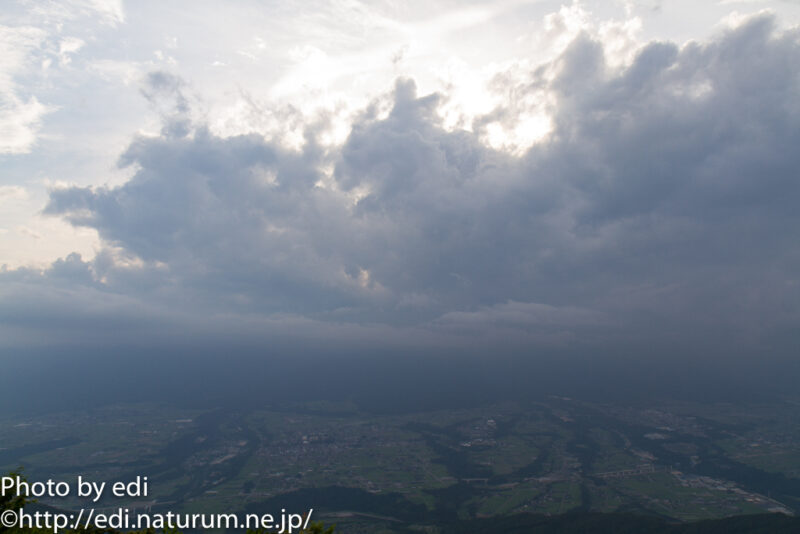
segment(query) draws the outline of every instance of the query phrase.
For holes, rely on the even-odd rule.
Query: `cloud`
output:
[[[73,34],[83,34],[90,42],[98,40],[94,29],[88,29],[87,19],[113,28],[125,21],[122,0],[71,0],[66,2],[5,2],[3,22],[0,26],[0,154],[26,154],[33,151],[38,141],[44,117],[60,108],[54,102],[53,84],[65,83],[59,77],[72,68],[71,63],[87,42]]]
[[[87,300],[133,302],[126,314],[155,313],[163,330],[172,320],[176,331],[201,331],[213,316],[233,334],[242,325],[302,325],[297,335],[319,335],[338,339],[371,339],[374,344],[416,336],[421,345],[457,342],[484,333],[516,346],[645,347],[661,344],[679,347],[701,341],[720,353],[733,345],[781,350],[779,339],[798,319],[800,257],[797,253],[800,155],[800,83],[792,67],[800,63],[798,31],[778,32],[770,15],[759,15],[702,43],[649,42],[625,65],[609,63],[604,43],[580,31],[558,57],[519,76],[498,77],[494,82],[520,98],[543,94],[552,130],[523,154],[487,146],[481,132],[446,128],[438,112],[447,94],[418,95],[414,80],[400,78],[391,94],[392,109],[385,117],[372,105],[355,118],[346,141],[339,146],[320,143],[321,121],[306,123],[300,149],[257,134],[221,137],[192,115],[183,80],[164,72],[151,73],[142,92],[161,109],[165,127],[158,137],[135,137],[119,161],[133,170],[132,179],[117,187],[72,187],[53,189],[45,213],[97,230],[107,249],[88,262],[72,257],[40,274],[0,273],[0,285],[13,282],[18,299],[29,290],[43,295],[56,278]],[[519,108],[513,98],[492,116],[514,116]],[[108,320],[121,309],[111,306],[103,314]],[[59,322],[57,312],[39,326]],[[258,326],[247,334],[257,340]]]
[[[125,13],[122,0],[67,0],[66,2],[56,3],[41,3],[30,7],[30,13],[37,16],[41,20],[58,24],[82,18],[91,18],[99,21],[113,28],[125,22]]]
[[[488,346],[506,346],[510,343],[529,347],[595,347],[604,335],[600,333],[612,331],[614,326],[609,319],[596,311],[568,306],[554,306],[532,302],[521,302],[509,301],[471,311],[459,311],[446,313],[433,322],[433,327],[442,331],[468,338]]]
[[[110,24],[114,25],[125,22],[125,15],[122,0],[88,0],[84,2],[77,2],[77,4],[83,3],[100,14]]]
[[[45,32],[37,28],[29,27],[12,27],[0,25],[0,154],[17,154],[29,152],[35,142],[42,117],[49,111],[48,107],[40,102],[35,96],[22,94],[15,77],[22,75],[28,68],[29,59],[45,39]]]
[[[29,196],[28,191],[24,187],[12,185],[4,185],[0,187],[0,204],[10,201],[19,200],[26,200]]]
[[[574,326],[590,324],[594,325],[600,323],[602,319],[596,312],[569,307],[557,307],[536,303],[527,303],[510,301],[505,303],[483,308],[479,310],[470,312],[452,312],[445,314],[436,321],[442,324],[450,324],[479,326],[487,324],[502,324],[521,327],[540,326]]]
[[[42,235],[34,230],[29,228],[25,226],[18,226],[17,229],[18,232],[34,239],[41,239]]]
[[[183,93],[184,84],[181,79],[167,72],[161,71],[154,71],[147,74],[142,91],[143,95],[148,101],[160,114],[163,122],[162,135],[173,137],[183,137],[188,134],[191,124],[191,119],[189,115],[189,101]]]
[[[74,37],[65,37],[59,44],[59,58],[61,63],[65,65],[71,62],[70,54],[73,54],[79,51],[85,44],[84,40]]]

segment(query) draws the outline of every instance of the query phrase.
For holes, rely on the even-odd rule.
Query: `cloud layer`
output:
[[[733,346],[788,351],[793,326],[800,320],[800,211],[800,76],[800,42],[797,30],[778,32],[772,16],[760,14],[704,43],[651,42],[623,67],[609,64],[604,44],[583,32],[558,57],[524,73],[497,77],[494,88],[508,95],[504,105],[475,120],[471,129],[446,129],[440,113],[448,94],[419,95],[412,79],[399,79],[391,95],[391,112],[382,115],[377,104],[361,111],[343,145],[324,144],[325,117],[306,123],[301,149],[255,134],[222,138],[191,114],[183,80],[162,71],[149,74],[143,93],[165,117],[160,135],[135,137],[119,161],[134,174],[124,185],[53,189],[45,212],[98,231],[105,248],[89,262],[74,254],[44,271],[20,269],[0,273],[1,313],[17,344],[42,335],[54,342],[87,339],[124,342],[142,336],[243,336],[255,342],[279,335],[427,347],[469,345],[477,338],[515,347],[567,346],[581,349],[699,345],[721,351]],[[548,112],[552,130],[523,153],[494,149],[485,142],[486,126],[495,123],[511,128],[530,102]]]

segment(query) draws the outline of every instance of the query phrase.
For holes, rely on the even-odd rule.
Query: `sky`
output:
[[[0,348],[154,346],[230,343],[347,349],[385,347],[422,351],[442,350],[615,352],[691,351],[719,358],[734,351],[750,358],[797,353],[800,316],[800,3],[792,1],[557,2],[529,0],[494,1],[171,2],[107,0],[7,1],[0,15]]]

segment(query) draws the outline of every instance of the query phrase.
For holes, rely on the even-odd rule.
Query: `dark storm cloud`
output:
[[[139,303],[131,309],[154,310],[183,328],[222,313],[258,330],[263,320],[279,330],[285,321],[341,339],[372,336],[377,342],[414,333],[421,344],[484,333],[525,344],[624,345],[697,342],[717,348],[734,344],[772,348],[798,322],[800,243],[800,152],[800,45],[796,31],[777,33],[769,16],[760,16],[703,44],[650,43],[627,68],[617,72],[605,64],[603,45],[582,34],[554,63],[535,70],[520,87],[507,87],[511,96],[544,91],[551,97],[554,128],[548,138],[519,157],[488,148],[470,131],[445,131],[437,117],[438,95],[417,96],[413,80],[397,81],[392,112],[383,119],[368,109],[357,119],[344,146],[326,150],[315,142],[315,126],[307,127],[305,148],[296,152],[256,135],[222,138],[189,121],[182,82],[161,72],[150,76],[144,94],[173,101],[160,138],[135,138],[120,161],[137,169],[133,178],[120,187],[54,189],[46,210],[76,225],[96,228],[108,248],[89,264],[71,256],[36,276],[9,271],[0,276],[19,295],[61,283],[95,303],[104,295]],[[492,116],[508,116],[517,104],[511,101]],[[332,177],[319,170],[333,163]],[[52,317],[37,326],[45,327],[60,320]]]

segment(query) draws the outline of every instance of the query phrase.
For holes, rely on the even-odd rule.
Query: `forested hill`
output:
[[[766,514],[748,515],[678,524],[656,517],[631,514],[605,513],[571,513],[552,516],[533,514],[519,514],[511,516],[468,520],[448,525],[442,528],[441,534],[462,534],[468,532],[487,534],[695,534],[794,534],[800,532],[800,518],[787,516],[782,514]]]

